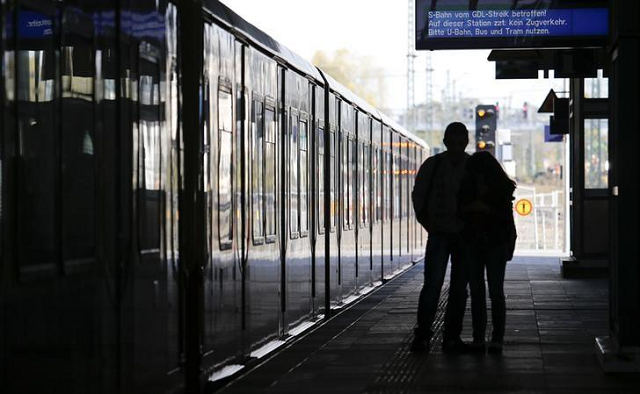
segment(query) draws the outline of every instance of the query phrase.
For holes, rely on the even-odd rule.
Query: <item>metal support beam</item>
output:
[[[415,15],[414,0],[408,0],[408,36],[407,59],[407,103],[406,126],[411,132],[415,131],[416,120],[415,113],[415,60],[416,56],[415,47]]]
[[[640,234],[640,157],[637,150],[640,145],[640,63],[640,2],[619,0],[612,3],[612,31],[613,41],[610,52],[612,75],[610,82],[610,96],[612,100],[611,132],[609,136],[610,172],[610,192],[612,196],[610,210],[611,271],[610,276],[610,336],[596,339],[597,354],[604,370],[608,372],[640,372],[640,247],[638,241]]]
[[[184,146],[184,154],[182,158],[184,163],[183,187],[180,191],[179,205],[180,209],[180,250],[185,252],[181,254],[181,280],[184,285],[186,312],[185,328],[187,341],[186,346],[186,394],[201,393],[203,385],[201,373],[203,324],[202,319],[204,310],[203,301],[203,285],[205,254],[204,215],[204,202],[203,189],[200,183],[202,179],[202,156],[201,152],[202,138],[199,109],[199,93],[203,64],[203,42],[202,3],[197,0],[182,1],[179,15],[180,49],[180,65],[182,100],[181,107],[182,119],[182,138]]]

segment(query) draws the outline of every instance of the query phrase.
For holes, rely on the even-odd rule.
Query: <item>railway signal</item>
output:
[[[495,105],[478,105],[475,112],[476,128],[476,151],[490,151],[495,157],[496,143],[497,116],[497,109]]]

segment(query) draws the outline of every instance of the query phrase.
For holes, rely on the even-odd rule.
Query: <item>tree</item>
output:
[[[312,59],[312,63],[321,69],[343,85],[375,107],[385,107],[386,88],[384,72],[381,68],[376,66],[372,57],[356,55],[345,49],[338,49],[332,54],[328,54],[323,51],[316,51]]]

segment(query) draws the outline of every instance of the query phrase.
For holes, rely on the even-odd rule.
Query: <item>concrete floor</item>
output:
[[[594,337],[608,334],[608,280],[564,280],[560,276],[558,259],[518,257],[508,265],[505,284],[507,299],[507,330],[503,355],[443,355],[440,349],[442,317],[445,301],[443,296],[437,318],[435,342],[430,353],[412,354],[407,350],[411,341],[418,296],[423,280],[423,264],[415,266],[219,391],[226,394],[241,393],[536,393],[637,393],[640,387],[640,374],[608,375],[602,372],[595,355]],[[467,310],[463,339],[471,340],[470,314]]]

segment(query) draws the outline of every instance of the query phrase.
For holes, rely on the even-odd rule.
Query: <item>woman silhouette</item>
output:
[[[493,328],[491,341],[488,347],[489,353],[501,353],[505,330],[506,314],[506,307],[504,291],[504,282],[506,262],[512,259],[516,236],[512,205],[513,195],[516,185],[508,176],[490,152],[483,151],[473,154],[466,163],[467,173],[461,184],[458,196],[459,212],[465,223],[465,227],[462,234],[462,241],[470,288],[473,326],[473,343],[470,348],[477,351],[485,351],[485,339],[487,322],[484,271],[486,270],[492,309],[492,320]]]

